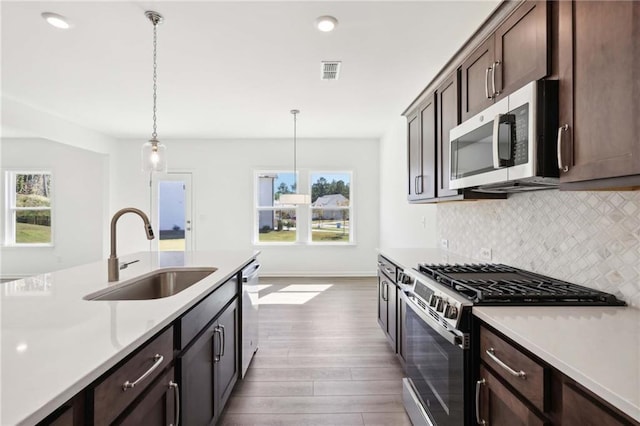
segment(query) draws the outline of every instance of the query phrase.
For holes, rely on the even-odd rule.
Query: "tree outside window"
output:
[[[6,172],[8,203],[6,211],[5,242],[11,245],[39,245],[52,243],[52,200],[51,173],[47,172]]]
[[[257,173],[257,211],[258,217],[257,236],[256,241],[262,243],[296,242],[298,238],[296,223],[297,215],[297,208],[294,206],[282,205],[279,200],[281,195],[295,192],[294,173],[278,172],[272,172],[270,173]]]
[[[351,210],[351,174],[347,172],[333,172],[329,173],[311,173],[311,238],[311,242],[347,243],[352,241],[352,232],[350,224]]]

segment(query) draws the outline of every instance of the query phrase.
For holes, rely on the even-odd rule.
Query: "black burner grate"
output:
[[[419,269],[423,273],[430,276],[440,283],[450,287],[465,297],[477,304],[515,304],[526,305],[530,304],[545,305],[625,305],[613,295],[570,283],[500,264],[471,264],[453,265],[421,264]]]

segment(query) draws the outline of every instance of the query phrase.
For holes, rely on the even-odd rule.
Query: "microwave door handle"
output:
[[[500,169],[499,144],[499,131],[501,120],[503,114],[497,114],[494,119],[493,125],[492,142],[493,161],[493,165],[494,169]]]

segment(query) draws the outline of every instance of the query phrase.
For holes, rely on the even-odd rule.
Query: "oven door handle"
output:
[[[442,337],[450,343],[458,346],[464,349],[463,337],[455,334],[449,330],[445,328],[442,324],[433,319],[423,311],[412,301],[407,297],[403,295],[405,299],[406,303],[419,318],[435,331]]]

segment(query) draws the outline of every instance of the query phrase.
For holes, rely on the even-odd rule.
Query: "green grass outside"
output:
[[[17,222],[16,225],[16,243],[20,244],[23,243],[51,243],[51,226],[36,225]]]
[[[313,230],[312,233],[312,242],[349,242],[349,232],[344,233],[341,229],[336,232],[332,230],[317,231]],[[286,231],[274,231],[267,233],[259,233],[259,242],[295,242],[296,235],[295,231]]]

